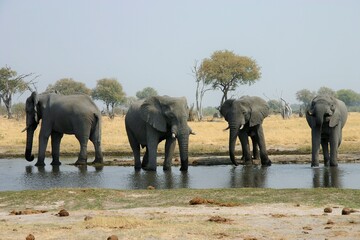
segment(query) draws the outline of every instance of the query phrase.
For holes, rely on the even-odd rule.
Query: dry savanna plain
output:
[[[76,240],[89,239],[248,239],[360,239],[360,191],[349,189],[255,189],[251,188],[231,189],[181,189],[163,190],[150,188],[139,190],[87,189],[58,189],[15,191],[0,192],[0,239],[72,239]],[[310,130],[305,119],[294,116],[286,121],[277,115],[272,115],[264,120],[264,130],[270,159],[275,163],[310,162],[311,141]],[[193,163],[217,157],[228,163],[228,131],[223,131],[227,126],[226,121],[219,119],[210,119],[202,122],[188,122],[196,135],[190,136],[189,151],[189,160]],[[127,139],[124,123],[124,118],[119,116],[112,119],[103,116],[102,143],[105,161],[112,162],[117,159],[132,162],[131,152]],[[25,120],[0,118],[0,158],[7,159],[24,156],[26,134],[21,132],[25,125]],[[350,113],[346,125],[343,130],[343,141],[339,151],[339,162],[358,162],[360,157],[360,113]],[[79,148],[77,140],[72,136],[64,136],[61,146],[61,156],[76,156]],[[33,152],[37,155],[39,129],[36,130]],[[89,158],[92,158],[93,146],[89,143]],[[164,147],[160,143],[159,150],[161,158]],[[240,158],[240,147],[237,143],[237,157]],[[47,153],[50,157],[50,145]]]

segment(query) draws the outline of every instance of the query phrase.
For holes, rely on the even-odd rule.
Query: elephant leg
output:
[[[321,145],[323,153],[324,160],[324,164],[325,166],[329,166],[329,162],[330,158],[329,153],[329,148],[328,139],[326,138],[322,138],[321,141]]]
[[[313,130],[311,131],[312,135],[312,158],[311,167],[318,167],[319,165],[319,150],[320,146],[321,132],[320,128],[316,127],[311,129]]]
[[[153,127],[149,126],[146,127],[147,142],[148,162],[143,169],[145,170],[156,171],[157,165],[157,151],[159,140],[159,135],[157,131]]]
[[[89,137],[83,137],[85,136],[79,137],[77,136],[78,141],[79,139],[80,147],[80,152],[78,156],[78,160],[75,163],[75,165],[86,165],[87,163],[87,146]]]
[[[167,170],[171,170],[172,160],[172,156],[173,158],[174,151],[176,144],[176,139],[175,139],[171,137],[171,138],[166,139],[165,146],[165,158],[163,166],[163,170],[165,171]]]
[[[242,148],[242,149],[245,165],[251,165],[253,163],[252,161],[250,152],[249,147],[249,141],[247,133],[244,131],[239,131],[239,138]]]
[[[256,128],[256,133],[254,137],[255,141],[259,146],[261,163],[262,166],[271,166],[272,163],[268,156],[266,148],[265,138],[263,130],[262,125],[258,125]]]
[[[252,145],[253,155],[252,154],[253,159],[260,159],[259,151],[258,146],[258,144],[255,136],[253,134],[251,137],[252,141]]]
[[[45,152],[47,147],[48,141],[50,135],[50,131],[44,130],[47,128],[42,126],[40,131],[39,138],[39,144],[38,157],[37,164],[36,162],[35,166],[45,166],[45,161],[44,163],[45,157]]]
[[[340,144],[340,135],[341,129],[338,125],[334,130],[335,131],[331,131],[330,136],[330,165],[331,167],[335,167],[338,166],[337,158],[338,154],[338,148]]]
[[[134,167],[136,171],[141,170],[142,166],[141,167],[140,152],[140,144],[134,136],[131,130],[127,128],[126,129],[128,137],[128,140],[133,153],[134,159]]]
[[[148,165],[149,161],[149,159],[148,148],[146,147],[142,162],[141,167],[144,168]]]
[[[51,135],[52,154],[52,160],[51,165],[57,165],[55,166],[61,165],[61,163],[59,159],[60,153],[60,146],[61,140],[63,136],[63,133],[56,132],[52,132]]]
[[[97,138],[93,139],[95,138],[90,138],[90,141],[93,143],[95,151],[95,158],[93,162],[91,163],[96,164],[102,164],[103,162],[103,157],[101,145],[100,139],[99,141]]]

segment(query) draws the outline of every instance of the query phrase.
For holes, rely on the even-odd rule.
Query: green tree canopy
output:
[[[54,85],[50,84],[47,88],[46,91],[57,91],[64,95],[81,94],[91,95],[91,89],[87,88],[85,84],[81,82],[78,82],[74,80],[71,78],[64,78],[57,81],[56,81]]]
[[[0,98],[6,107],[8,118],[12,118],[12,99],[14,94],[18,93],[22,93],[29,89],[30,91],[31,89],[30,85],[33,84],[33,81],[36,77],[27,83],[24,79],[34,74],[32,73],[28,74],[24,74],[18,75],[16,71],[13,70],[9,67],[4,67],[0,69]]]
[[[353,106],[360,105],[360,94],[359,94],[354,91],[350,89],[340,89],[342,90],[338,90],[336,93],[337,98],[341,100],[348,106]]]
[[[314,97],[316,96],[316,93],[311,91],[307,89],[303,89],[296,92],[296,99],[300,102],[302,102],[305,107],[309,105]]]
[[[106,79],[101,79],[97,81],[97,83],[96,87],[93,91],[92,93],[92,97],[96,100],[100,100],[104,102],[106,106],[108,113],[112,115],[114,114],[114,108],[118,105],[124,102],[126,98],[126,94],[123,90],[122,85],[114,78],[104,78]],[[109,110],[110,105],[111,107],[111,113]]]
[[[152,96],[157,96],[158,94],[156,90],[154,88],[150,87],[147,87],[142,90],[137,92],[136,93],[136,97],[139,99],[145,99]]]
[[[332,97],[336,97],[336,92],[330,88],[326,87],[323,86],[322,88],[321,86],[317,92],[317,95],[326,96]]]
[[[261,75],[260,67],[257,65],[256,61],[249,57],[236,55],[231,51],[226,50],[222,51],[216,51],[212,54],[210,58],[207,58],[202,61],[199,71],[200,77],[205,79],[206,84],[212,85],[212,88],[222,90],[223,96],[221,100],[221,105],[228,97],[228,93],[235,90],[240,85],[249,84],[249,85],[253,84],[256,80],[260,79]]]

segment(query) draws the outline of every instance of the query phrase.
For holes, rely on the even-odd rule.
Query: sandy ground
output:
[[[332,209],[332,213],[325,213],[323,208],[317,208],[299,205],[270,204],[272,205],[261,205],[226,207],[210,205],[190,205],[186,207],[140,208],[94,211],[76,211],[70,212],[68,217],[59,217],[56,212],[50,212],[26,215],[12,215],[8,212],[0,212],[0,240],[25,239],[30,233],[37,239],[45,240],[56,239],[107,239],[112,235],[116,235],[120,239],[245,239],[249,240],[264,239],[360,239],[360,213],[356,212],[346,215],[342,215],[342,206],[327,206]]]

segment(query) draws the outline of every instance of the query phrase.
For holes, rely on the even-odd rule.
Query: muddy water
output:
[[[133,167],[108,166],[100,168],[96,168],[92,166],[78,167],[68,164],[76,162],[73,160],[62,160],[62,165],[58,167],[53,167],[49,164],[42,168],[35,167],[33,163],[29,163],[22,159],[0,159],[0,191],[11,190],[39,189],[60,188],[66,187],[77,188],[101,188],[124,189],[144,189],[151,185],[158,189],[181,188],[237,188],[244,187],[267,188],[306,188],[329,187],[360,189],[360,164],[341,164],[336,168],[328,168],[324,167],[312,168],[307,164],[275,164],[271,167],[265,168],[258,166],[242,166],[234,167],[229,165],[223,166],[197,166],[189,167],[189,171],[185,173],[180,172],[178,167],[173,167],[172,171],[164,172],[160,166],[157,172],[134,171]],[[45,161],[49,163],[50,159]]]

